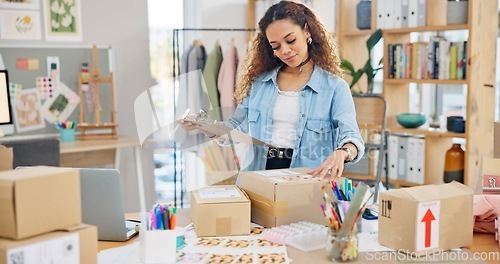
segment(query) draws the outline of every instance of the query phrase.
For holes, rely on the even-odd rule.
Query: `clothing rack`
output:
[[[175,81],[176,77],[181,75],[180,68],[180,57],[179,32],[191,31],[214,32],[255,32],[257,29],[243,28],[177,28],[173,30],[172,40],[173,64],[173,85],[174,107],[174,121],[177,116],[176,110],[177,106],[177,100],[175,96],[176,92],[178,88]],[[177,143],[174,143],[174,156],[173,154],[174,162],[174,206],[178,207],[177,206],[177,187],[178,165],[178,158],[181,166],[182,166],[182,155],[179,157],[177,157]],[[180,207],[183,208],[184,191],[183,190],[183,174],[182,170],[179,170],[180,182],[181,186],[180,199]],[[236,157],[235,153],[233,147],[233,152]]]

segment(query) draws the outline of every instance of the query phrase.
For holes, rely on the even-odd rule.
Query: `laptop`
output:
[[[80,172],[82,211],[82,222],[88,224],[94,225],[98,227],[98,240],[113,241],[126,241],[138,233],[135,226],[139,225],[139,222],[130,221],[125,219],[119,171],[114,169],[81,168]]]

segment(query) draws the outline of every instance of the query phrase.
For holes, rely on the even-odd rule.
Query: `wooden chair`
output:
[[[353,98],[356,110],[356,117],[359,128],[363,138],[365,141],[365,155],[370,155],[371,151],[379,150],[377,169],[375,176],[375,186],[374,203],[376,203],[378,198],[379,186],[381,179],[383,167],[383,162],[385,159],[385,172],[386,188],[388,188],[389,181],[388,174],[387,136],[386,125],[386,103],[384,98],[378,95],[369,94],[367,95],[353,95]],[[376,134],[380,134],[380,139],[378,142],[374,142],[374,138]]]

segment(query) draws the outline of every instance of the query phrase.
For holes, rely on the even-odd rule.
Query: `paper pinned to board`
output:
[[[5,70],[6,69],[5,66],[2,55],[1,54],[0,52],[0,70]]]

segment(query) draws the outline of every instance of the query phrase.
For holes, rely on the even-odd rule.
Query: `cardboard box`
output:
[[[493,157],[496,158],[500,158],[500,121],[495,121],[494,126],[494,138],[493,153]]]
[[[433,253],[439,250],[447,250],[472,245],[473,239],[473,226],[474,222],[473,211],[473,191],[463,184],[456,182],[439,185],[429,185],[391,190],[380,193],[379,206],[379,227],[378,238],[380,244],[398,250],[403,250],[409,253],[420,255],[428,253]]]
[[[13,166],[13,150],[12,148],[8,148],[2,145],[0,145],[0,171],[11,170],[12,170]]]
[[[293,168],[291,169],[241,172],[240,177],[240,187],[246,192],[250,199],[252,208],[251,213],[251,220],[266,227],[272,227],[294,223],[301,221],[309,221],[314,223],[325,224],[325,219],[319,205],[324,202],[322,196],[321,185],[328,184],[328,178],[321,182],[316,178],[311,178],[305,173],[311,169],[305,168]]]
[[[97,231],[97,227],[84,224],[74,226],[61,230],[22,240],[0,239],[0,264],[14,263],[33,264],[44,263],[61,264],[74,263],[97,264],[97,254],[98,248]]]
[[[250,232],[250,201],[246,194],[241,189],[234,185],[219,185],[199,189],[191,192],[191,206],[190,211],[191,219],[195,227],[195,230],[198,236],[218,236],[241,235],[248,235]]]
[[[74,169],[47,167],[34,167],[25,169],[0,172],[0,237],[15,239],[23,239],[29,237],[38,235],[59,229],[80,224],[82,220],[81,213],[80,179],[79,170]]]

